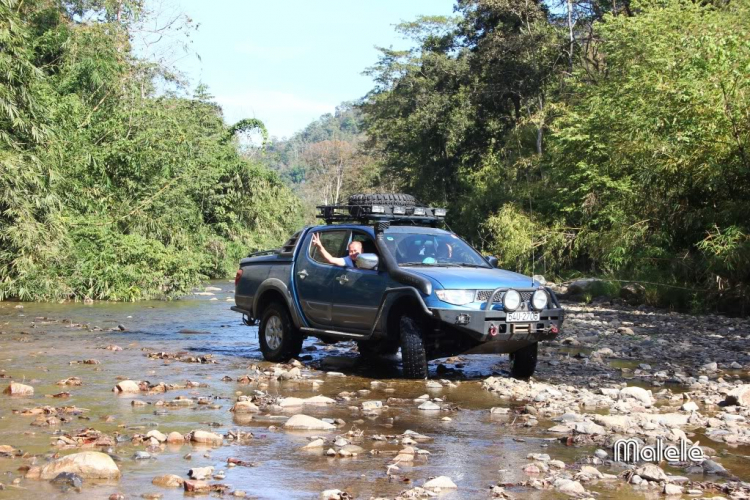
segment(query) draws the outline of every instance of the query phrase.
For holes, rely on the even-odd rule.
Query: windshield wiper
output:
[[[488,268],[488,266],[474,264],[464,263],[459,263],[461,264],[456,264],[462,267],[477,268]]]

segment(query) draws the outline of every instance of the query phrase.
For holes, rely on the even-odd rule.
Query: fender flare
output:
[[[263,296],[269,291],[274,291],[282,295],[286,306],[292,318],[293,322],[297,328],[306,326],[298,315],[297,308],[294,306],[292,294],[287,285],[281,280],[277,278],[268,278],[259,286],[254,298],[253,305],[253,315],[258,317],[258,306]]]

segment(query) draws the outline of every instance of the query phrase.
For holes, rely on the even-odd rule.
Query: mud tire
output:
[[[411,208],[416,205],[416,201],[413,196],[406,194],[355,194],[348,198],[349,211],[350,215],[357,217],[369,213],[369,208],[374,205],[402,206],[406,208]]]
[[[538,343],[536,342],[523,347],[510,355],[511,363],[511,377],[518,379],[527,379],[533,376],[537,365]]]
[[[299,355],[302,347],[303,337],[293,324],[286,307],[278,302],[274,302],[267,306],[263,312],[258,332],[260,348],[265,360],[275,362],[286,362]]]
[[[412,379],[426,379],[428,375],[427,356],[423,334],[423,329],[419,322],[413,318],[405,315],[401,317],[399,325],[400,327],[400,341],[402,353],[403,374],[405,378]]]

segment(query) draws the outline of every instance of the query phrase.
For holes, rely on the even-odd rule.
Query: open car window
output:
[[[321,242],[327,251],[334,257],[343,257],[347,255],[347,247],[349,239],[349,231],[345,230],[336,230],[332,231],[319,231]],[[322,264],[329,265],[320,254],[317,247],[310,245],[309,251],[310,253],[310,258],[316,262]]]

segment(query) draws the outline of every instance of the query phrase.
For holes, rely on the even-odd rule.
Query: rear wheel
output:
[[[402,316],[400,320],[400,339],[402,352],[403,372],[405,378],[414,379],[426,379],[428,375],[427,359],[423,329],[419,322],[408,316]]]
[[[284,304],[273,303],[264,309],[259,329],[259,343],[264,359],[275,362],[286,362],[300,354],[303,338],[301,334],[295,327]]]
[[[534,374],[537,362],[538,343],[535,342],[524,347],[515,352],[510,355],[511,363],[511,376],[515,378],[524,379],[530,378]]]

